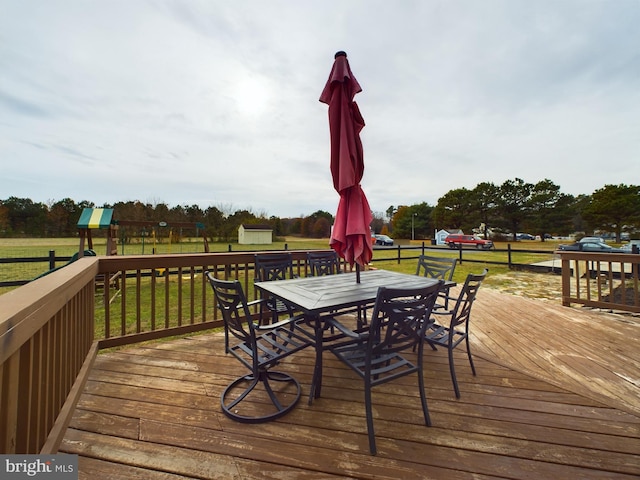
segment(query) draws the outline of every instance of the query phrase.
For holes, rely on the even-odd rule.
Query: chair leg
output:
[[[367,325],[366,307],[358,307],[357,314],[357,328],[361,328]]]
[[[231,383],[223,392],[220,399],[222,411],[231,419],[244,423],[260,423],[276,419],[284,415],[293,409],[300,399],[301,393],[301,388],[299,382],[294,378],[282,372],[263,370],[256,375],[248,375],[240,377]],[[260,383],[262,384],[275,410],[264,415],[249,416],[241,413],[238,407]],[[295,387],[294,392],[287,395],[294,398],[284,406],[271,386],[270,381],[289,383]],[[227,401],[227,396],[243,387],[247,383],[249,384],[236,396],[231,401]]]
[[[460,392],[458,386],[455,370],[453,352],[453,348],[449,348],[448,350],[449,356],[449,363],[451,376],[454,388],[455,394],[458,399],[460,398]]]
[[[432,425],[428,408],[426,395],[425,390],[423,371],[421,367],[418,373],[419,377],[419,384],[421,400],[425,421],[425,423],[428,427]]]
[[[368,435],[369,441],[370,451],[371,455],[376,455],[377,453],[373,420],[372,405],[372,401],[371,386],[369,382],[366,382],[365,389],[365,400],[366,414]]]
[[[473,375],[476,376],[476,372],[472,357],[472,355],[470,349],[469,337],[467,335],[466,339],[466,343],[467,353],[469,361],[472,371]]]

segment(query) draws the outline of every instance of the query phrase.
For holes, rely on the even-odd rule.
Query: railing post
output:
[[[511,269],[512,269],[512,258],[511,243],[509,243],[507,244],[508,256],[508,268]]]
[[[422,245],[421,251],[422,253],[420,254],[425,255],[425,243],[423,240]]]
[[[400,264],[401,262],[401,247],[402,246],[398,245],[398,251],[397,260],[397,264]]]
[[[561,264],[562,286],[562,305],[567,307],[571,305],[571,279],[572,273],[570,260],[561,255]]]
[[[462,248],[462,244],[460,243],[458,247],[459,253],[459,264],[462,264],[463,262]]]
[[[49,270],[53,270],[55,267],[56,260],[55,257],[55,250],[49,250]]]

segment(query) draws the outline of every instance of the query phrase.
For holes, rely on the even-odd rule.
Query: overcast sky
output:
[[[352,70],[364,90],[355,97],[366,122],[362,135],[366,168],[362,184],[374,212],[385,212],[388,207],[426,202],[432,205],[449,190],[489,182],[497,184],[518,177],[532,184],[549,177],[566,194],[589,194],[607,184],[640,184],[640,0],[447,0],[385,1],[59,0],[0,0],[0,200],[14,195],[46,203],[67,197],[101,204],[132,200],[155,204],[215,206],[281,217],[308,215],[320,209],[334,213],[338,200],[330,175],[327,106],[318,101],[338,50],[346,50]]]

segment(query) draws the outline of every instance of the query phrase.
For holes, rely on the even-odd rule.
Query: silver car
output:
[[[587,241],[585,242],[581,241],[568,245],[559,245],[558,249],[562,251],[580,251],[589,252],[612,253],[626,253],[623,249],[619,248],[615,248],[608,245],[601,241],[598,242],[594,241]]]
[[[605,243],[604,239],[602,237],[586,236],[579,240],[579,243]]]
[[[640,240],[631,240],[630,242],[621,247],[622,248],[620,249],[627,253],[631,253],[633,252],[633,248],[635,245],[636,251],[640,251]]]

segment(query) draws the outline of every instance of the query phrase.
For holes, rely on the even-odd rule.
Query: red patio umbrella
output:
[[[352,73],[345,52],[340,51],[335,54],[333,67],[319,100],[329,105],[328,111],[331,143],[331,161],[330,165],[334,186],[340,197],[330,243],[331,247],[352,266],[356,263],[357,281],[360,281],[359,273],[360,267],[369,263],[372,257],[372,251],[370,234],[371,212],[367,199],[360,185],[364,170],[363,150],[360,138],[360,132],[365,124],[354,98],[362,89]]]

